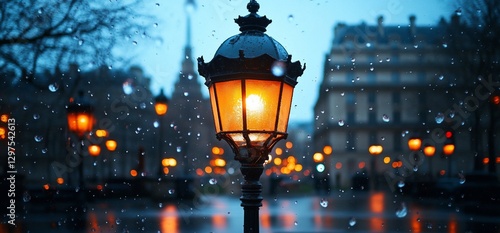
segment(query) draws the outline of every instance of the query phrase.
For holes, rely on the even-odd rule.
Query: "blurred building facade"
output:
[[[336,177],[344,188],[351,186],[351,177],[358,173],[378,174],[384,183],[393,184],[386,178],[398,174],[405,179],[414,179],[427,175],[457,175],[460,171],[467,172],[472,170],[475,156],[471,149],[470,119],[463,117],[467,107],[464,80],[454,76],[451,70],[454,58],[448,46],[447,28],[458,19],[453,19],[447,22],[443,19],[436,25],[418,26],[416,16],[410,16],[408,25],[384,25],[384,19],[379,17],[376,24],[347,25],[342,23],[335,25],[331,51],[325,56],[324,74],[315,108],[314,148],[319,153],[326,144],[333,148],[333,154],[327,158],[325,172],[315,172],[321,177]],[[419,150],[417,158],[408,148],[408,139],[414,135],[423,139],[422,146],[427,143],[436,146],[436,153],[432,158],[426,157]],[[444,133],[449,130],[453,131],[456,145],[454,154],[447,159],[442,154],[442,147],[445,140]],[[376,143],[383,146],[383,153],[375,157],[369,154],[368,148]],[[393,168],[394,161],[403,161],[403,166]],[[452,159],[449,167],[448,159]]]

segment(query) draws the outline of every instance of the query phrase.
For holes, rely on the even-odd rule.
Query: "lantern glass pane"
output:
[[[287,84],[283,84],[283,91],[281,99],[281,105],[280,109],[278,125],[277,130],[279,132],[286,132],[291,108],[293,92],[293,87]]]
[[[217,132],[218,133],[221,131],[240,131],[243,129],[242,116],[242,106],[241,99],[242,101],[241,80],[231,80],[222,82],[214,83],[216,90],[217,99],[217,103],[214,103],[214,96],[211,90],[212,107],[215,121],[219,118],[215,118],[217,114],[217,108],[213,106],[217,106],[220,114],[220,121],[222,124]]]
[[[68,113],[67,115],[68,123],[68,127],[71,132],[77,132],[77,117],[76,119],[77,114],[73,113]]]
[[[219,122],[219,116],[217,112],[217,105],[214,87],[214,85],[213,85],[209,87],[209,92],[211,104],[212,110],[216,133],[219,133],[221,130]]]
[[[263,131],[274,132],[277,115],[281,82],[279,81],[253,80],[246,80],[246,94],[245,98],[247,123],[248,130],[255,131]],[[255,140],[266,140],[268,133],[263,135],[255,135]]]

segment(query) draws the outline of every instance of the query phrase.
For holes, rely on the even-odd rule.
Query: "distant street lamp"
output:
[[[432,172],[433,174],[432,164],[432,160],[431,160],[434,155],[436,150],[435,146],[434,146],[430,144],[425,144],[423,150],[423,151],[427,158],[428,156],[429,170],[429,175],[431,178],[431,180],[433,176]]]
[[[209,91],[216,133],[218,140],[224,139],[230,146],[235,154],[235,159],[241,163],[241,171],[245,180],[242,183],[242,194],[241,199],[244,210],[244,232],[259,232],[259,208],[262,204],[262,186],[259,180],[263,170],[263,165],[273,147],[278,141],[287,137],[287,129],[293,91],[298,77],[302,75],[304,69],[299,62],[291,62],[291,57],[280,43],[265,34],[266,28],[271,22],[267,17],[258,15],[259,4],[255,0],[251,0],[246,6],[250,13],[243,17],[239,16],[235,21],[240,27],[241,33],[227,39],[219,48],[210,62],[205,64],[203,57],[198,58],[198,67],[200,75],[205,77]]]
[[[84,135],[92,130],[94,122],[94,107],[88,102],[83,99],[83,93],[84,92],[80,91],[76,100],[71,97],[70,102],[67,107],[67,115],[68,127],[70,131],[78,136],[79,142],[79,155],[81,160],[79,164],[79,185],[80,189],[84,189],[83,164],[83,157],[82,155]]]
[[[383,146],[378,144],[372,144],[368,149],[368,150],[371,156],[372,154],[371,166],[371,170],[373,174],[374,182],[373,181],[374,187],[374,189],[378,189],[378,176],[376,172],[376,168],[377,166],[376,161],[376,157],[382,153],[383,151]]]
[[[420,150],[422,143],[422,139],[416,136],[413,136],[409,138],[408,142],[408,146],[411,151],[415,152],[419,150]]]
[[[162,148],[163,143],[162,141],[164,137],[163,138],[164,119],[164,115],[167,113],[169,100],[168,99],[165,95],[163,91],[163,89],[161,89],[159,95],[155,97],[154,102],[155,100],[155,105],[154,105],[156,113],[160,118],[159,135],[159,145],[158,149],[159,153],[158,152],[159,160],[159,165],[158,176],[159,178],[164,176],[164,169],[162,165],[163,155],[163,146]]]
[[[443,153],[448,161],[448,175],[451,176],[451,155],[454,153],[455,149],[455,145],[452,136],[448,136],[448,131],[446,137],[446,139],[443,146]],[[451,131],[449,135],[452,135]]]

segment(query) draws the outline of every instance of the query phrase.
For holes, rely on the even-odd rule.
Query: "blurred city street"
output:
[[[482,232],[500,232],[500,221],[498,216],[478,215],[471,215],[465,212],[451,200],[417,200],[392,194],[387,192],[335,191],[331,194],[324,196],[315,195],[293,196],[289,194],[281,195],[277,198],[265,196],[260,212],[260,230],[265,233],[288,232]],[[84,228],[74,229],[79,224],[74,211],[69,205],[27,202],[24,213],[20,216],[22,232],[160,232],[164,233],[187,232],[212,232],[217,233],[242,232],[243,220],[243,210],[236,195],[226,195],[224,196],[205,196],[196,201],[164,203],[159,203],[147,198],[131,198],[108,200],[97,200],[88,204],[85,213]],[[0,232],[6,232],[6,224]]]

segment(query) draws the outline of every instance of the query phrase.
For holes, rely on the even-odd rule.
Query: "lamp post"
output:
[[[448,176],[451,176],[451,156],[454,152],[455,148],[455,145],[453,139],[447,135],[447,138],[444,143],[443,148],[443,153],[446,157],[448,161]]]
[[[262,186],[259,180],[264,168],[264,162],[268,159],[268,155],[272,148],[278,141],[287,137],[287,129],[293,91],[298,77],[302,75],[304,69],[299,62],[291,62],[291,57],[280,43],[265,34],[266,28],[271,22],[267,17],[258,15],[259,4],[255,0],[251,0],[246,6],[250,13],[245,16],[239,16],[235,21],[240,27],[241,33],[227,39],[219,48],[210,62],[205,64],[203,57],[198,58],[198,72],[207,79],[205,83],[209,89],[209,93],[217,138],[225,140],[230,146],[235,154],[235,159],[239,161],[241,165],[240,169],[243,175],[241,203],[244,210],[244,232],[259,232],[259,208],[262,204]]]
[[[81,90],[78,95],[78,100],[71,98],[69,103],[67,107],[67,115],[68,127],[71,132],[77,135],[79,142],[79,156],[81,160],[78,167],[79,171],[79,186],[82,191],[84,187],[83,166],[83,157],[82,155],[84,135],[92,130],[93,125],[95,120],[93,115],[94,107],[88,102],[83,99],[83,93]]]
[[[432,162],[431,160],[434,155],[436,150],[435,146],[434,146],[430,144],[425,144],[423,150],[424,154],[428,157],[429,169],[429,176],[432,180],[433,175]]]
[[[164,95],[163,89],[161,89],[159,95],[155,97],[154,102],[155,100],[155,105],[154,105],[156,113],[160,118],[159,135],[159,145],[158,149],[159,153],[159,160],[158,178],[163,177],[164,174],[163,169],[162,163],[163,157],[163,148],[162,146],[163,134],[164,116],[167,112],[169,99]]]
[[[416,167],[416,163],[417,165],[419,161],[418,153],[417,153],[421,148],[422,143],[422,139],[415,134],[409,138],[408,141],[408,147],[413,153],[413,160]]]
[[[372,155],[371,169],[373,174],[374,182],[374,189],[378,189],[378,177],[376,171],[376,166],[377,168],[376,161],[376,157],[382,153],[383,152],[383,148],[382,145],[377,144],[373,144],[368,148],[368,152]]]

